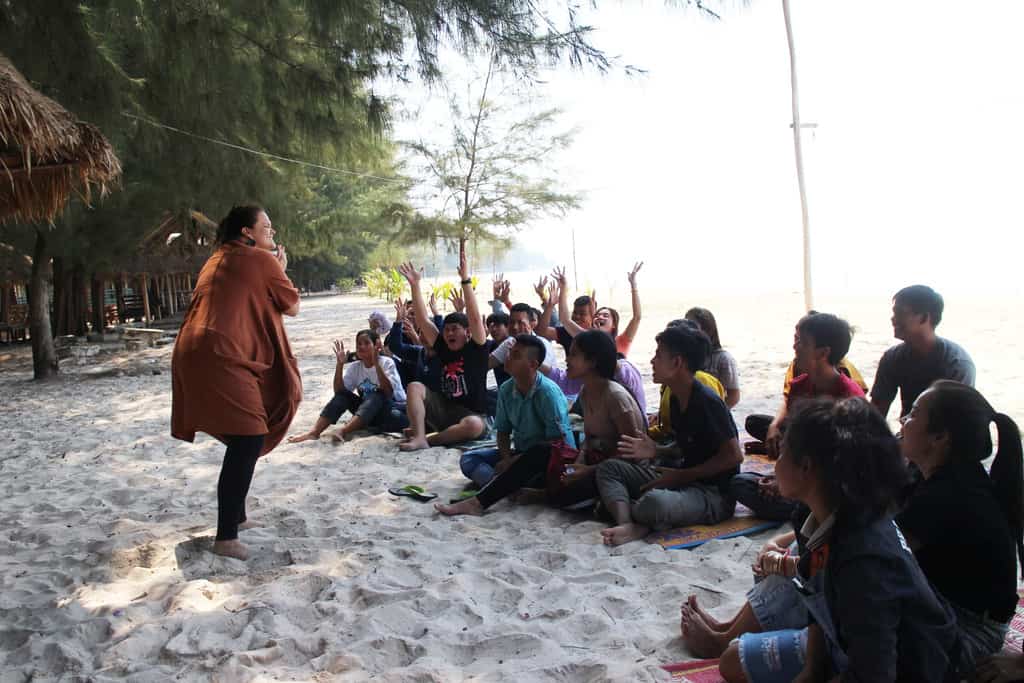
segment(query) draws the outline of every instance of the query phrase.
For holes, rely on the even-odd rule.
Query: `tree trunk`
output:
[[[72,322],[73,333],[77,336],[85,336],[88,332],[87,324],[90,293],[89,281],[82,266],[76,266],[73,271],[72,286],[73,317]]]
[[[91,281],[91,303],[92,313],[91,320],[93,328],[93,333],[103,333],[106,327],[105,302],[105,280],[94,275]]]
[[[126,320],[126,304],[124,298],[127,285],[127,280],[126,275],[122,272],[115,281],[116,295],[118,315],[118,321],[122,326]]]
[[[51,326],[49,306],[49,287],[47,277],[49,258],[47,251],[45,228],[37,228],[29,292],[29,323],[32,347],[34,379],[41,380],[55,376],[58,372],[58,364]]]

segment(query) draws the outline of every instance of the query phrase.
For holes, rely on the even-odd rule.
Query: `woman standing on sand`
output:
[[[282,314],[293,316],[299,312],[299,293],[285,273],[287,259],[284,247],[275,245],[273,228],[266,212],[258,206],[235,206],[218,226],[218,247],[202,269],[176,342],[172,360],[173,395],[172,436],[191,442],[198,430],[210,434],[227,445],[218,483],[218,525],[214,553],[245,560],[249,550],[237,540],[239,525],[246,521],[245,502],[257,459],[270,451],[283,439],[301,399],[301,378],[283,326]]]

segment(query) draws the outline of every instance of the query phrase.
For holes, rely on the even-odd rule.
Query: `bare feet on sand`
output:
[[[247,560],[249,556],[249,552],[246,546],[236,539],[235,540],[215,541],[212,551],[216,554],[241,560]]]
[[[684,605],[689,607],[714,631],[721,633],[727,632],[730,626],[716,619],[712,616],[698,604],[698,600],[696,595],[689,595]]]
[[[706,658],[715,658],[720,657],[728,645],[723,634],[713,631],[709,625],[688,604],[684,603],[681,608],[681,620],[680,625],[682,637],[689,652],[697,657]]]
[[[602,531],[603,541],[605,545],[616,546],[628,543],[635,540],[643,539],[649,532],[649,528],[636,524],[630,523],[609,528]]]
[[[301,434],[295,435],[288,437],[288,443],[298,443],[306,441],[318,440],[320,435],[312,431]]]
[[[447,516],[468,515],[479,516],[483,514],[483,508],[479,501],[476,497],[471,497],[453,504],[446,504],[436,503],[434,507],[439,512]]]
[[[406,452],[420,450],[429,448],[430,445],[425,437],[419,438],[409,438],[399,443],[399,449]]]

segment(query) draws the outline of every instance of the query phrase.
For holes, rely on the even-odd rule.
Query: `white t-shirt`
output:
[[[551,367],[560,367],[560,363],[555,351],[554,344],[549,340],[534,334],[533,336],[541,341],[544,345],[546,349],[546,358],[542,364]],[[510,348],[514,342],[514,337],[510,336],[499,345],[490,355],[500,363],[504,364],[510,352]]]
[[[379,387],[378,375],[376,367],[366,367],[361,360],[357,360],[345,366],[343,374],[343,382],[346,389],[364,395],[377,391]],[[379,360],[382,367],[393,388],[392,399],[397,402],[406,403],[406,394],[394,361],[390,358],[382,355]]]

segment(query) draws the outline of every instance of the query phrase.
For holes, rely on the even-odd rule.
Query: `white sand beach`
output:
[[[262,526],[241,532],[253,555],[247,563],[210,554],[215,522],[215,486],[224,447],[202,434],[194,446],[169,437],[171,347],[95,356],[84,366],[66,360],[59,381],[33,384],[27,347],[0,347],[0,623],[0,680],[163,680],[636,681],[666,679],[658,666],[691,658],[678,637],[679,604],[691,591],[723,618],[739,607],[751,582],[749,564],[765,535],[712,542],[689,552],[636,542],[613,550],[600,545],[601,523],[547,508],[503,502],[482,518],[440,518],[430,505],[388,495],[388,486],[417,483],[447,499],[463,487],[456,451],[440,448],[402,455],[391,437],[373,436],[346,443],[283,444],[258,464],[249,501],[249,518]],[[652,295],[632,357],[649,381],[654,332],[693,303],[716,311],[723,340],[740,362],[744,395],[735,413],[738,426],[749,413],[775,410],[801,299],[675,302]],[[350,342],[370,311],[390,307],[360,295],[305,298],[301,315],[287,324],[303,377],[305,397],[292,432],[309,427],[330,395],[334,336]],[[979,366],[979,387],[998,407],[1021,421],[1021,322],[951,301],[941,333],[965,345]],[[892,343],[886,297],[847,308],[818,306],[845,315],[860,329],[849,356],[870,380],[881,352]]]

